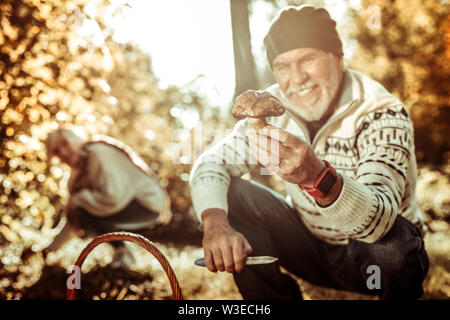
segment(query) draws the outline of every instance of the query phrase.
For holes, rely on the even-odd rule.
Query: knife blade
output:
[[[251,265],[268,264],[273,263],[279,260],[278,258],[270,256],[249,256],[251,257],[247,257],[245,261],[245,265]],[[204,260],[204,257],[199,259],[195,260],[194,264],[198,266],[206,267]]]

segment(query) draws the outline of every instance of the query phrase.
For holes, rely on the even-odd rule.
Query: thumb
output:
[[[245,250],[243,250],[246,255],[250,255],[253,251],[252,247],[251,246],[246,239],[243,244],[243,249]]]

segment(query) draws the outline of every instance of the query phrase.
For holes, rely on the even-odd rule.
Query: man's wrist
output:
[[[204,228],[205,229],[218,224],[228,224],[228,220],[227,216],[226,211],[220,208],[212,208],[210,209],[204,210],[201,215]]]
[[[335,169],[331,165],[328,161],[324,160],[322,162],[325,167],[321,171],[317,178],[316,177],[311,188],[306,185],[298,185],[301,189],[305,191],[313,197],[316,198],[323,197],[329,194],[332,187],[336,184],[337,180],[337,173]]]
[[[307,183],[302,184],[302,186],[303,186],[310,189],[314,187],[314,184],[317,179],[323,171],[324,170],[326,169],[326,166],[324,162],[319,160],[320,161],[317,161],[314,172],[312,175],[313,177],[313,179]]]
[[[337,175],[337,179],[336,181],[327,194],[321,197],[315,198],[317,204],[322,207],[326,207],[331,205],[338,197],[339,196],[342,189],[343,182],[343,178],[338,174]]]

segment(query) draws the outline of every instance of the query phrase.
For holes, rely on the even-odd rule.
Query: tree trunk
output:
[[[252,89],[258,89],[258,82],[256,76],[255,64],[251,49],[249,19],[248,0],[230,0],[233,42],[235,67],[235,85],[234,98],[245,90]]]

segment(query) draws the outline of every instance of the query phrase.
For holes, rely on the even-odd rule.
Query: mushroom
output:
[[[234,101],[232,107],[232,113],[235,118],[239,120],[247,118],[249,127],[256,130],[268,125],[265,118],[273,116],[280,116],[286,111],[282,103],[275,97],[266,91],[260,90],[247,90],[239,95]]]

